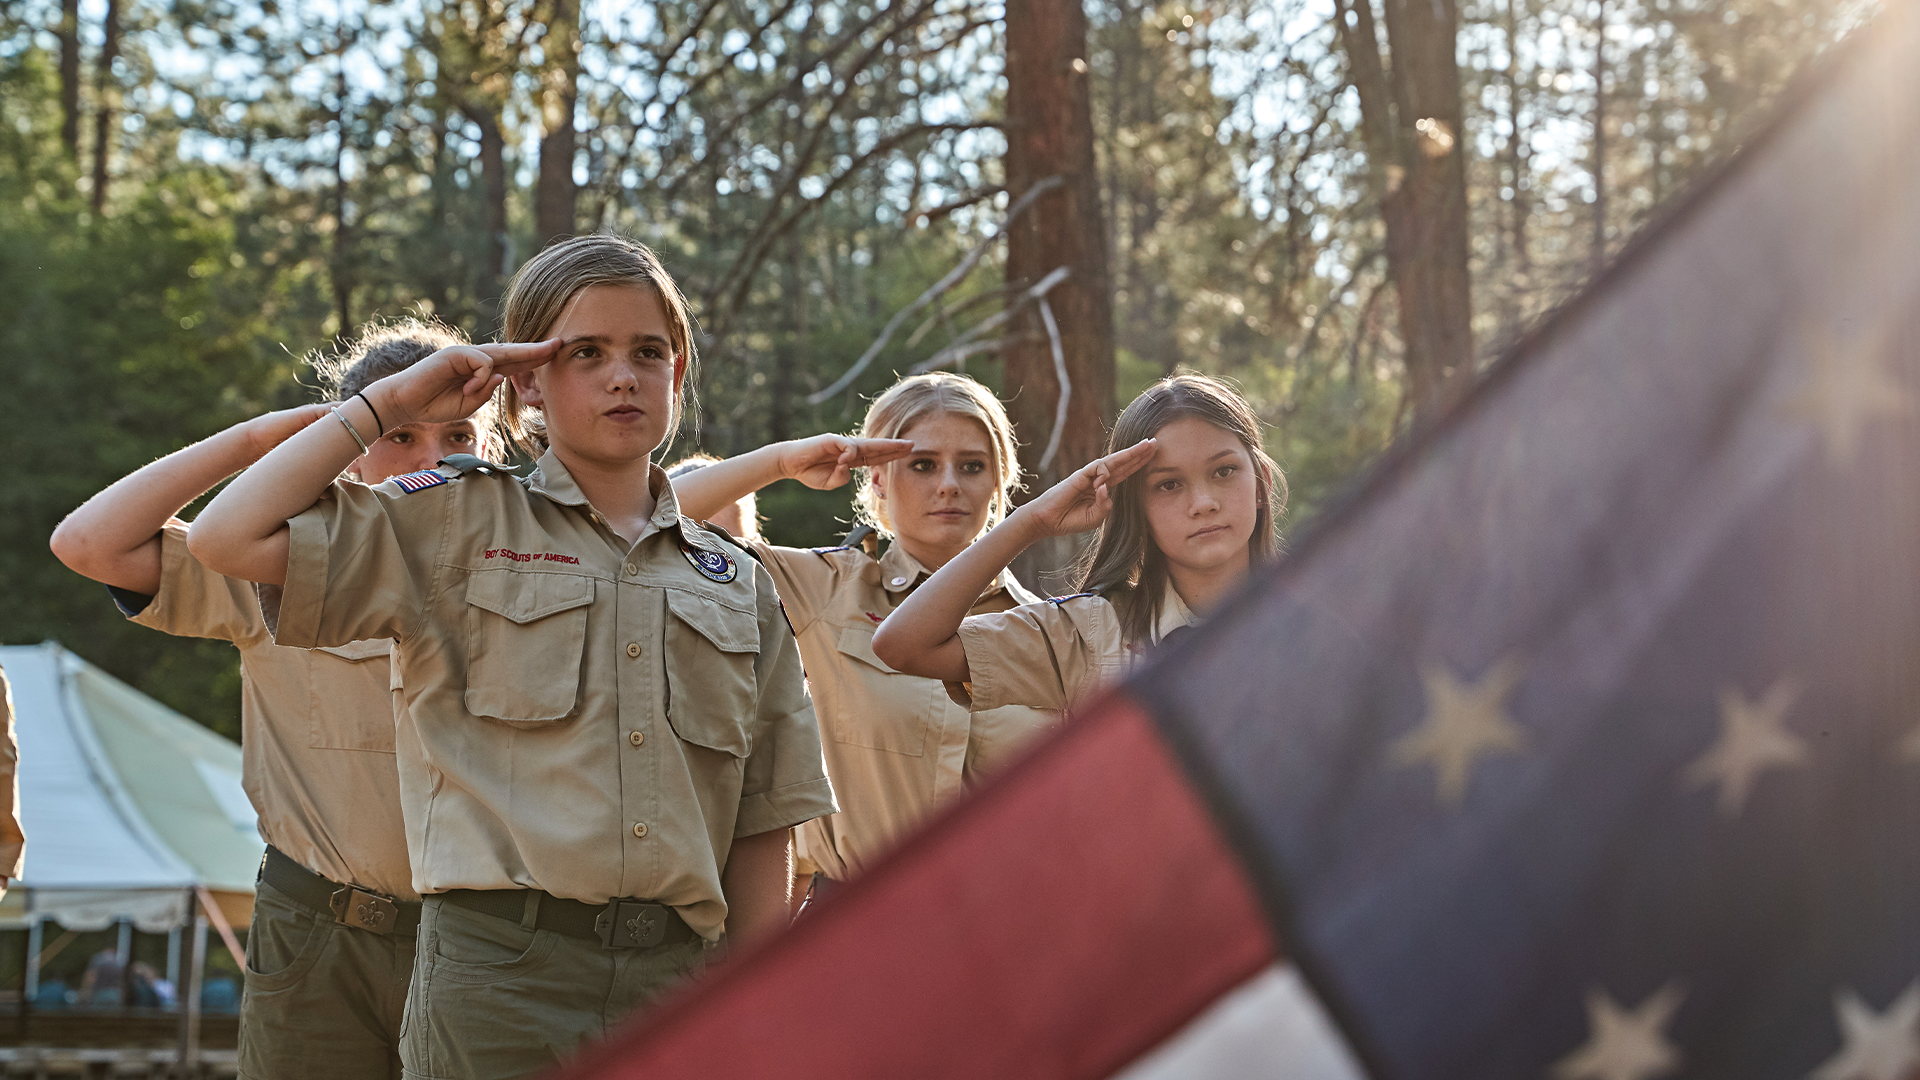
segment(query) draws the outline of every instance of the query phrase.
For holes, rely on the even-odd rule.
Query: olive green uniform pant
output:
[[[412,986],[408,996],[401,1048],[406,1080],[504,1080],[532,1076],[567,1058],[584,1043],[600,1040],[634,1010],[705,967],[709,946],[701,939],[646,948],[610,949],[593,940],[537,929],[428,897],[424,903]]]
[[[398,934],[379,935],[343,925],[261,882],[257,886],[240,1017],[238,1071],[243,1080],[378,1080],[402,1076],[398,1050],[403,1012],[414,961],[415,938]]]

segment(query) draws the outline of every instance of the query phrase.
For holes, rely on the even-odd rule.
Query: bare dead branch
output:
[[[1059,449],[1067,419],[1072,386],[1064,355],[1063,345],[1058,325],[1049,301],[1043,293],[1037,300],[1040,314],[1048,334],[1051,353],[1059,388],[1054,424],[1037,470],[1044,477],[1051,465]]]
[[[919,374],[941,367],[975,351],[970,348],[980,337],[1004,324],[1070,276],[1070,267],[1061,267],[1051,272],[1025,291],[1015,303],[977,324],[932,357],[910,369],[910,373]]]
[[[1057,175],[1035,182],[1010,209],[1006,217],[951,270],[905,308],[895,314],[886,325],[879,336],[847,371],[829,386],[808,396],[809,404],[817,404],[835,395],[852,383],[884,348],[901,325],[915,312],[923,308],[967,276],[987,250],[1024,211],[1042,194],[1064,184],[1064,178]]]

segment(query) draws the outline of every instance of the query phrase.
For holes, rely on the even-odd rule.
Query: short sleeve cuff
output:
[[[838,808],[829,779],[823,776],[817,779],[787,786],[768,792],[744,796],[741,800],[734,835],[735,839],[799,825],[805,822],[837,812]]]
[[[962,620],[958,633],[968,664],[969,680],[966,684],[947,683],[947,692],[956,703],[965,705],[976,713],[1001,707],[1011,703],[1000,700],[1004,679],[999,667],[992,641],[983,623],[968,617]]]
[[[327,498],[289,521],[289,548],[287,569],[274,636],[275,644],[305,648],[315,647],[326,593],[329,548]]]

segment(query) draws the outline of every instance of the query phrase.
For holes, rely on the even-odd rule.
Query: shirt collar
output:
[[[589,507],[589,501],[558,456],[549,448],[538,460],[527,481],[530,489],[557,503],[570,506]],[[657,505],[649,521],[653,531],[679,527],[682,521],[673,490],[666,473],[659,465],[649,462],[649,487]]]
[[[1182,600],[1170,580],[1163,585],[1163,596],[1152,627],[1152,642],[1155,646],[1176,629],[1196,625],[1201,621]]]
[[[896,540],[878,560],[881,571],[881,583],[888,592],[901,593],[910,590],[933,573],[912,556]],[[983,595],[990,595],[1006,589],[1009,581],[1013,580],[1010,570],[1003,570]]]

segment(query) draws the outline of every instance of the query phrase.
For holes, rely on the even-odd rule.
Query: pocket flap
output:
[[[474,572],[470,575],[465,598],[469,605],[498,614],[516,623],[527,623],[565,610],[591,604],[595,588],[591,578],[578,575],[531,573],[503,569]]]
[[[361,639],[338,647],[322,647],[318,650],[351,662],[358,662],[390,655],[392,647],[391,639]]]
[[[879,659],[872,649],[873,630],[868,628],[852,627],[843,627],[838,638],[838,648],[842,653],[887,673],[898,673],[892,668]]]
[[[757,653],[759,649],[758,622],[753,615],[692,592],[676,589],[666,589],[670,612],[723,652],[740,653]]]

